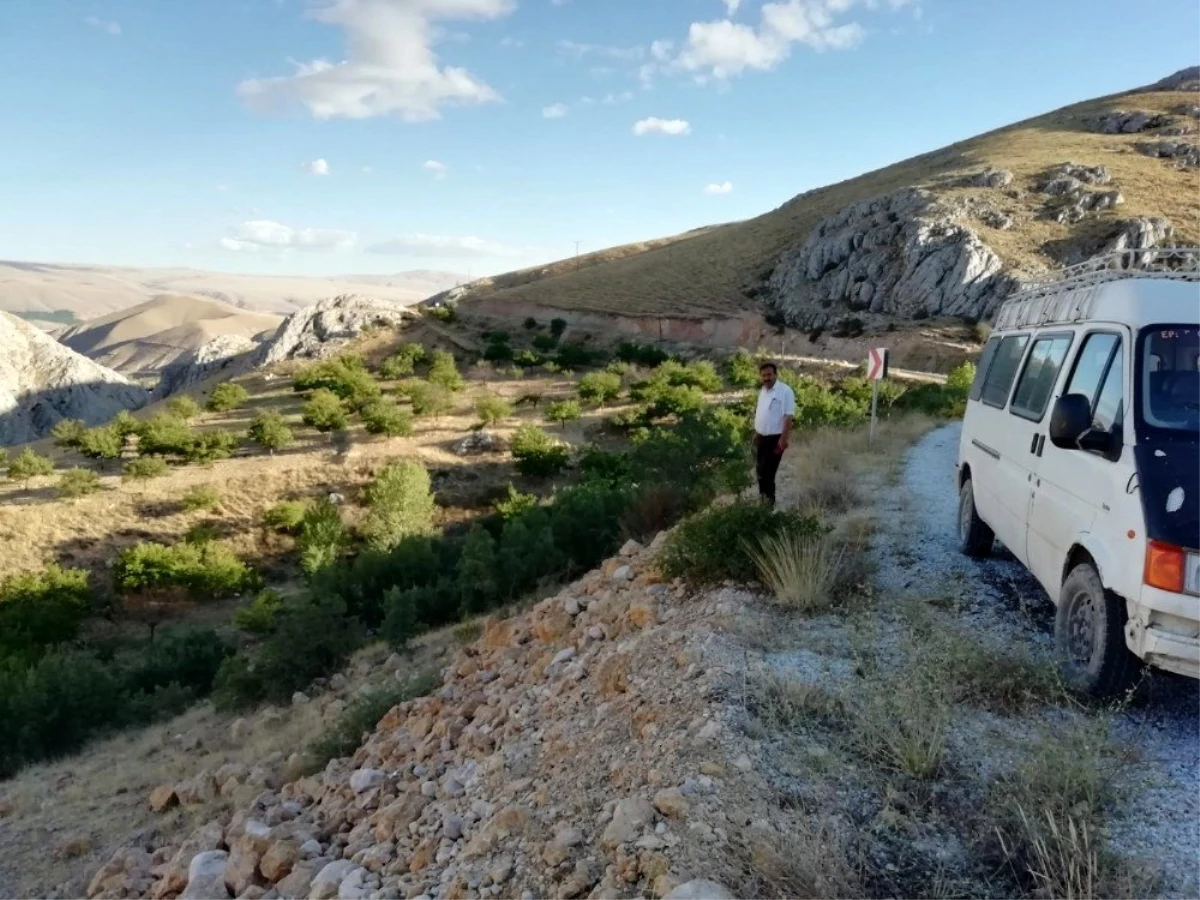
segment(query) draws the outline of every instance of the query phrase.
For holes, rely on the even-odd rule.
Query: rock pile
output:
[[[1088,166],[1067,162],[1055,166],[1046,173],[1038,187],[1039,192],[1059,200],[1046,206],[1043,217],[1064,224],[1073,224],[1082,220],[1089,214],[1099,213],[1124,203],[1124,197],[1116,188],[1100,191],[1087,190],[1089,186],[1106,185],[1111,182],[1111,175],[1104,166]]]
[[[298,311],[286,319],[273,339],[264,345],[256,361],[257,365],[267,365],[295,358],[318,358],[331,355],[343,344],[370,326],[397,325],[412,317],[413,313],[405,307],[393,302],[357,295],[343,295],[323,300]]]
[[[728,802],[745,768],[727,762],[729,726],[705,699],[723,672],[705,670],[701,645],[713,619],[731,609],[719,594],[690,598],[682,585],[661,583],[649,564],[664,535],[646,550],[631,541],[601,567],[521,616],[492,619],[475,645],[464,648],[447,669],[441,690],[391,709],[352,758],[332,761],[321,774],[263,791],[228,820],[208,823],[177,848],[127,848],[116,853],[90,883],[89,897],[395,898],[582,897],[728,897],[727,888],[700,880],[734,873],[721,862],[754,816]]]
[[[1138,110],[1128,111],[1115,109],[1115,111],[1096,117],[1090,121],[1090,125],[1098,132],[1106,134],[1133,134],[1165,127],[1174,123],[1174,117],[1168,114]]]
[[[1145,155],[1173,161],[1180,168],[1200,168],[1200,143],[1193,141],[1173,141],[1165,140],[1154,142],[1140,142],[1135,146],[1139,152]]]

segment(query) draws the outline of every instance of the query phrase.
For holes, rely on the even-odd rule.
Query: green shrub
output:
[[[6,655],[36,655],[42,648],[74,639],[82,622],[90,612],[91,602],[87,572],[80,569],[65,569],[55,563],[38,572],[26,572],[12,575],[0,582],[0,652],[0,661]]]
[[[746,349],[739,348],[731,357],[728,362],[728,380],[732,386],[740,388],[755,388],[762,384],[757,361]]]
[[[589,444],[581,450],[578,462],[579,468],[588,478],[605,481],[616,484],[631,479],[631,465],[629,453],[608,451]]]
[[[523,425],[517,429],[512,439],[511,448],[518,470],[523,474],[535,477],[549,477],[558,473],[568,464],[570,457],[569,447],[558,442],[545,432],[533,425]]]
[[[458,318],[454,307],[447,305],[442,306],[432,307],[428,309],[428,314],[434,318],[446,324],[452,324],[456,322]]]
[[[233,617],[233,623],[236,628],[253,635],[266,635],[273,631],[283,603],[282,599],[276,591],[268,589],[259,592],[251,602],[238,608]]]
[[[617,549],[621,542],[621,519],[632,497],[632,488],[627,485],[612,485],[596,481],[591,481],[559,491],[550,510],[554,545],[576,571],[591,568]]]
[[[275,532],[286,533],[295,533],[299,530],[309,506],[308,501],[298,500],[291,500],[278,503],[267,509],[263,514],[262,522],[264,527]]]
[[[254,586],[258,580],[257,575],[225,545],[218,542],[207,541],[199,543],[183,543],[170,546],[146,542],[124,549],[113,568],[114,586],[120,593],[127,594],[146,591],[157,592],[183,589],[196,601],[233,596]]]
[[[366,430],[372,434],[381,434],[391,437],[408,436],[413,433],[412,415],[407,411],[399,409],[393,400],[380,398],[368,404],[362,409],[361,414]]]
[[[53,462],[47,457],[39,455],[27,446],[22,452],[8,461],[7,474],[10,479],[24,482],[27,488],[32,478],[45,476],[51,474],[54,470]]]
[[[67,470],[62,473],[56,486],[56,492],[60,497],[69,498],[84,496],[100,490],[101,484],[97,473],[89,469],[75,467]]]
[[[166,475],[169,467],[164,459],[157,457],[141,457],[125,462],[122,472],[123,481],[145,481]]]
[[[696,388],[707,393],[717,392],[722,389],[723,383],[713,364],[707,360],[699,360],[684,364],[674,360],[666,360],[654,371],[651,380],[677,387],[682,386]]]
[[[638,541],[646,541],[672,525],[691,510],[694,504],[692,492],[680,484],[666,482],[661,484],[647,483],[639,485],[632,499],[620,519],[621,532]]]
[[[362,529],[369,546],[379,549],[390,549],[407,536],[428,532],[431,528],[434,505],[429,474],[422,464],[409,460],[401,460],[390,465],[379,473],[372,484],[366,489],[365,496],[368,513]]]
[[[356,355],[345,354],[309,366],[296,373],[293,378],[293,389],[297,391],[315,391],[325,390],[332,393],[352,410],[357,410],[381,395],[381,389],[368,370],[362,358]]]
[[[538,334],[533,337],[531,342],[534,349],[543,353],[547,353],[555,349],[558,344],[558,337],[546,334]]]
[[[527,330],[533,330],[538,328],[539,324],[534,317],[530,316],[523,321],[523,327]]]
[[[226,639],[211,629],[185,627],[168,630],[158,636],[130,668],[125,679],[127,687],[135,692],[152,693],[157,689],[174,684],[186,689],[194,697],[204,696],[209,693],[222,662],[233,653],[233,648]]]
[[[544,414],[547,421],[558,422],[565,431],[567,421],[574,421],[579,419],[582,413],[579,403],[574,400],[565,400],[548,405]]]
[[[476,523],[469,531],[456,569],[456,579],[459,589],[461,614],[465,616],[480,613],[490,608],[500,600],[500,587],[494,538]]]
[[[114,428],[123,439],[136,434],[138,432],[139,422],[128,410],[122,410],[108,423],[108,427]]]
[[[231,456],[238,446],[239,438],[234,432],[226,430],[212,430],[195,434],[185,449],[184,454],[185,459],[189,462],[205,464]]]
[[[555,359],[556,363],[563,369],[573,369],[591,365],[601,358],[599,353],[588,349],[579,343],[570,343],[559,346]]]
[[[465,383],[458,371],[454,357],[451,353],[436,349],[431,356],[431,363],[427,378],[430,383],[441,387],[448,391],[457,391],[462,389]]]
[[[502,397],[494,395],[488,395],[477,399],[475,406],[476,413],[485,427],[493,425],[514,414],[511,404]]]
[[[347,412],[341,401],[335,393],[325,388],[316,389],[302,408],[302,420],[305,424],[322,432],[341,431],[346,429],[348,422]]]
[[[419,588],[402,589],[394,586],[386,591],[383,596],[384,619],[381,628],[381,634],[391,647],[397,650],[404,650],[419,631],[420,625],[418,617],[417,603],[420,592]]]
[[[670,359],[669,354],[659,348],[652,345],[642,345],[635,342],[622,342],[618,347],[617,353],[618,359],[628,363],[641,365],[652,368],[660,365]]]
[[[249,398],[247,390],[239,384],[228,382],[224,382],[214,387],[206,403],[206,409],[216,412],[222,412],[234,410],[245,404]]]
[[[513,351],[507,342],[507,335],[504,341],[491,340],[484,349],[483,356],[484,359],[492,362],[504,362],[511,361],[514,355]]]
[[[578,395],[581,400],[601,404],[609,403],[619,398],[623,387],[621,376],[613,372],[604,371],[586,374],[580,380],[577,387]]]
[[[401,346],[392,354],[385,359],[380,366],[380,375],[389,380],[396,380],[414,374],[416,364],[424,360],[426,356],[426,348],[420,343],[409,343]]]
[[[380,720],[396,706],[404,702],[427,694],[437,686],[438,682],[432,675],[425,674],[411,678],[403,684],[375,689],[359,696],[341,713],[336,724],[307,747],[305,761],[305,771],[311,773],[322,771],[330,760],[352,755],[363,741],[364,737],[374,731]]]
[[[192,445],[193,433],[186,421],[171,415],[160,413],[153,417],[137,424],[138,448],[139,455],[175,455],[184,456]]]
[[[168,413],[178,419],[187,422],[199,415],[200,408],[193,398],[187,395],[181,395],[170,398],[167,402],[166,406]]]
[[[218,523],[211,521],[206,521],[193,524],[184,534],[184,542],[191,544],[202,544],[219,540],[223,534]]]
[[[662,572],[667,577],[683,577],[694,584],[709,584],[727,580],[750,582],[757,578],[757,570],[749,549],[757,548],[764,537],[781,535],[786,533],[816,537],[824,531],[814,517],[803,517],[791,512],[772,510],[758,503],[736,502],[707,510],[684,521],[672,532],[658,561]]]
[[[946,388],[958,395],[958,399],[966,400],[976,375],[976,365],[972,362],[968,361],[953,369],[947,377]]]
[[[80,435],[75,448],[84,456],[95,459],[117,459],[123,454],[126,436],[121,429],[113,425],[85,429]]]
[[[410,387],[409,392],[414,416],[431,416],[436,420],[453,409],[454,405],[450,391],[440,385],[426,384]]]
[[[565,331],[568,325],[567,321],[560,317],[554,317],[550,323],[550,330],[552,335],[556,338],[560,337]]]
[[[335,563],[349,545],[349,538],[338,507],[325,497],[307,507],[299,528],[297,547],[303,572],[311,578],[322,569]]]
[[[51,433],[56,446],[64,448],[73,448],[77,446],[82,435],[85,430],[85,424],[79,419],[62,419],[53,426]]]
[[[540,354],[531,350],[518,350],[513,357],[513,362],[519,367],[523,369],[532,368],[544,364],[545,358]]]
[[[540,502],[535,494],[524,494],[516,490],[511,483],[507,486],[505,496],[493,503],[493,509],[505,521],[512,519],[538,507]]]
[[[294,434],[280,413],[272,411],[264,411],[256,415],[249,428],[248,433],[249,439],[273,454],[277,450],[283,449],[294,443]]]
[[[198,485],[185,492],[181,499],[181,503],[185,510],[191,511],[208,510],[215,510],[221,504],[221,496],[218,489],[210,485]]]

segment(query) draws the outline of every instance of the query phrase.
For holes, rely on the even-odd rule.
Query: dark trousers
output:
[[[776,474],[783,454],[776,452],[781,435],[757,435],[756,460],[756,470],[759,494],[772,508],[775,504],[776,494]]]

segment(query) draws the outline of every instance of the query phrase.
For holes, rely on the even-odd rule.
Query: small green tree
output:
[[[322,432],[341,431],[347,427],[348,419],[346,411],[339,397],[328,389],[321,388],[314,391],[310,398],[302,407],[302,422]]]
[[[537,321],[534,317],[530,316],[523,321],[523,327],[527,330],[533,330],[539,327]]]
[[[439,385],[422,385],[418,388],[413,388],[410,395],[414,415],[421,416],[431,416],[436,420],[453,409],[454,405],[452,397],[449,391]]]
[[[533,425],[522,425],[514,434],[511,446],[517,469],[523,474],[538,477],[548,477],[558,473],[566,466],[570,458],[569,447],[559,443],[545,432]]]
[[[220,492],[216,487],[209,485],[198,485],[185,492],[181,499],[182,506],[188,511],[213,510],[220,506],[221,500]]]
[[[956,394],[958,398],[966,399],[976,375],[976,367],[973,362],[968,361],[953,369],[947,377],[946,388]]]
[[[533,337],[532,341],[532,345],[534,349],[543,353],[547,353],[554,349],[558,344],[558,337],[546,334],[538,334]]]
[[[380,398],[366,405],[360,413],[367,431],[372,434],[382,434],[390,437],[399,436],[410,436],[413,432],[412,417],[407,411],[399,409],[393,400]]]
[[[277,592],[268,588],[258,593],[252,602],[241,607],[234,613],[233,622],[235,627],[247,633],[261,636],[272,633],[283,604],[282,598]]]
[[[499,599],[498,571],[494,540],[488,532],[478,525],[473,525],[468,534],[456,570],[456,577],[460,598],[460,609],[464,615],[484,612]]]
[[[116,430],[123,439],[137,433],[139,422],[128,410],[122,410],[107,424]]]
[[[431,528],[434,505],[430,477],[425,467],[412,460],[402,460],[385,467],[365,492],[365,500],[369,510],[362,531],[369,545],[375,549],[388,550],[410,535],[428,532]]]
[[[457,368],[456,362],[452,354],[442,350],[435,350],[432,355],[430,368],[427,378],[430,383],[441,387],[449,391],[457,391],[462,389],[465,383]]]
[[[512,405],[502,397],[495,395],[487,395],[477,400],[475,406],[476,413],[485,427],[493,425],[512,415]]]
[[[56,486],[56,492],[60,497],[69,498],[84,496],[100,490],[100,479],[97,473],[89,469],[75,467],[67,470],[62,473]]]
[[[248,436],[250,440],[267,450],[273,455],[276,450],[284,449],[294,443],[294,434],[280,413],[273,411],[265,411],[257,414],[252,422],[248,431]]]
[[[225,382],[216,386],[211,393],[206,403],[206,409],[216,412],[222,412],[236,409],[243,405],[249,399],[249,395],[245,388],[239,384],[229,382]]]
[[[98,427],[87,429],[82,432],[76,445],[79,452],[88,458],[108,460],[117,459],[123,454],[126,438],[117,427],[112,425]]]
[[[27,490],[32,478],[50,475],[54,469],[53,462],[47,457],[39,455],[27,446],[21,453],[8,462],[8,475],[10,479],[22,481]]]
[[[568,324],[566,320],[559,317],[551,319],[550,326],[551,333],[555,338],[559,338],[565,331]]]
[[[138,448],[139,455],[185,455],[192,442],[193,432],[185,421],[172,415],[160,413],[151,418],[137,424]]]
[[[189,422],[197,416],[200,412],[200,408],[193,398],[187,395],[179,395],[169,399],[167,403],[167,409],[170,414],[185,422]]]
[[[73,448],[77,446],[81,437],[85,430],[85,424],[79,419],[62,419],[54,425],[51,432],[55,445],[62,448]]]
[[[381,630],[382,634],[392,648],[399,650],[406,649],[411,639],[416,636],[419,624],[416,603],[418,589],[402,589],[397,585],[384,592],[383,603],[385,614]]]
[[[263,514],[262,522],[264,527],[270,530],[283,533],[296,533],[303,523],[310,504],[301,500],[287,500],[276,504],[266,510]]]
[[[578,396],[583,401],[601,404],[609,403],[619,398],[623,387],[621,376],[612,372],[604,371],[585,374],[580,380],[577,387]]]
[[[239,441],[238,435],[231,431],[225,430],[211,430],[194,435],[184,450],[184,456],[190,462],[205,464],[210,463],[216,460],[228,458],[237,448]]]
[[[127,481],[146,481],[166,475],[168,471],[168,466],[165,460],[159,457],[139,457],[125,463],[122,472],[122,480]]]
[[[349,538],[338,506],[325,497],[307,508],[300,526],[297,542],[302,569],[310,578],[323,568],[336,562],[349,543]]]
[[[731,385],[740,388],[755,388],[761,384],[761,380],[757,362],[751,354],[743,348],[738,348],[728,362],[728,379]]]
[[[394,380],[413,375],[416,364],[426,359],[426,349],[421,343],[409,343],[401,346],[380,365],[380,375],[389,380]]]
[[[550,404],[545,411],[545,417],[547,421],[558,422],[564,431],[568,421],[578,420],[582,414],[579,403],[574,400],[566,400]]]

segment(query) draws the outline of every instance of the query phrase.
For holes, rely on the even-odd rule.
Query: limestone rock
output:
[[[140,407],[150,399],[147,392],[118,373],[102,366],[61,344],[35,326],[0,310],[0,446],[32,442],[48,434],[55,424],[64,419],[80,419],[90,426],[106,422],[122,410]]]
[[[1200,168],[1200,143],[1193,141],[1160,141],[1156,142],[1141,142],[1136,145],[1136,150],[1145,155],[1173,161],[1180,168]]]
[[[149,798],[149,804],[151,811],[157,813],[162,812],[178,804],[179,800],[175,790],[175,786],[170,784],[164,784],[157,787],[151,791]]]
[[[504,449],[505,443],[501,437],[485,430],[478,430],[453,443],[452,449],[455,454],[461,456],[498,452]]]
[[[253,368],[259,344],[250,338],[237,334],[218,335],[195,349],[187,352],[163,368],[155,393],[157,397],[163,397],[221,373],[224,381],[249,371]]]
[[[1014,280],[1001,273],[1002,263],[971,228],[955,220],[951,210],[937,204],[927,191],[908,188],[850,205],[818,223],[804,242],[783,253],[765,286],[764,299],[792,325],[804,328],[825,327],[850,314],[870,314],[908,319],[930,316],[988,317],[1014,286]]]
[[[679,885],[664,895],[663,900],[734,900],[734,895],[729,889],[719,883],[705,879],[695,879]]]
[[[291,315],[284,321],[275,337],[263,346],[255,361],[256,365],[268,365],[295,358],[320,358],[332,355],[347,341],[361,333],[368,326],[401,324],[413,315],[408,309],[393,302],[359,295],[341,295],[322,300]]]
[[[377,769],[359,769],[350,776],[349,783],[352,791],[356,794],[360,794],[379,786],[386,780],[386,773]]]
[[[226,885],[225,876],[228,854],[221,850],[211,850],[196,855],[189,864],[187,885],[180,895],[180,900],[229,900],[230,894]]]
[[[656,793],[653,800],[654,807],[663,815],[669,818],[682,819],[687,815],[688,801],[679,788],[669,788]]]
[[[302,857],[301,848],[295,841],[285,839],[274,842],[263,856],[259,864],[260,870],[265,877],[272,882],[278,882],[287,876]]]
[[[1097,117],[1090,122],[1095,131],[1106,134],[1133,134],[1170,125],[1175,120],[1171,115],[1141,110],[1117,110]]]
[[[624,843],[630,842],[637,838],[641,831],[654,820],[654,809],[650,802],[641,797],[629,797],[618,802],[614,810],[613,817],[603,832],[600,843],[607,849],[612,849]]]
[[[150,871],[154,863],[150,853],[140,847],[125,847],[117,850],[108,861],[94,875],[87,888],[87,898],[142,896],[153,881]]]
[[[309,896],[312,900],[332,900],[338,896],[342,883],[358,872],[362,871],[361,867],[349,860],[342,859],[331,862],[324,866],[312,880]]]
[[[966,177],[962,181],[963,186],[970,187],[1001,188],[1006,187],[1012,183],[1014,177],[1012,172],[1004,169],[989,169]]]

